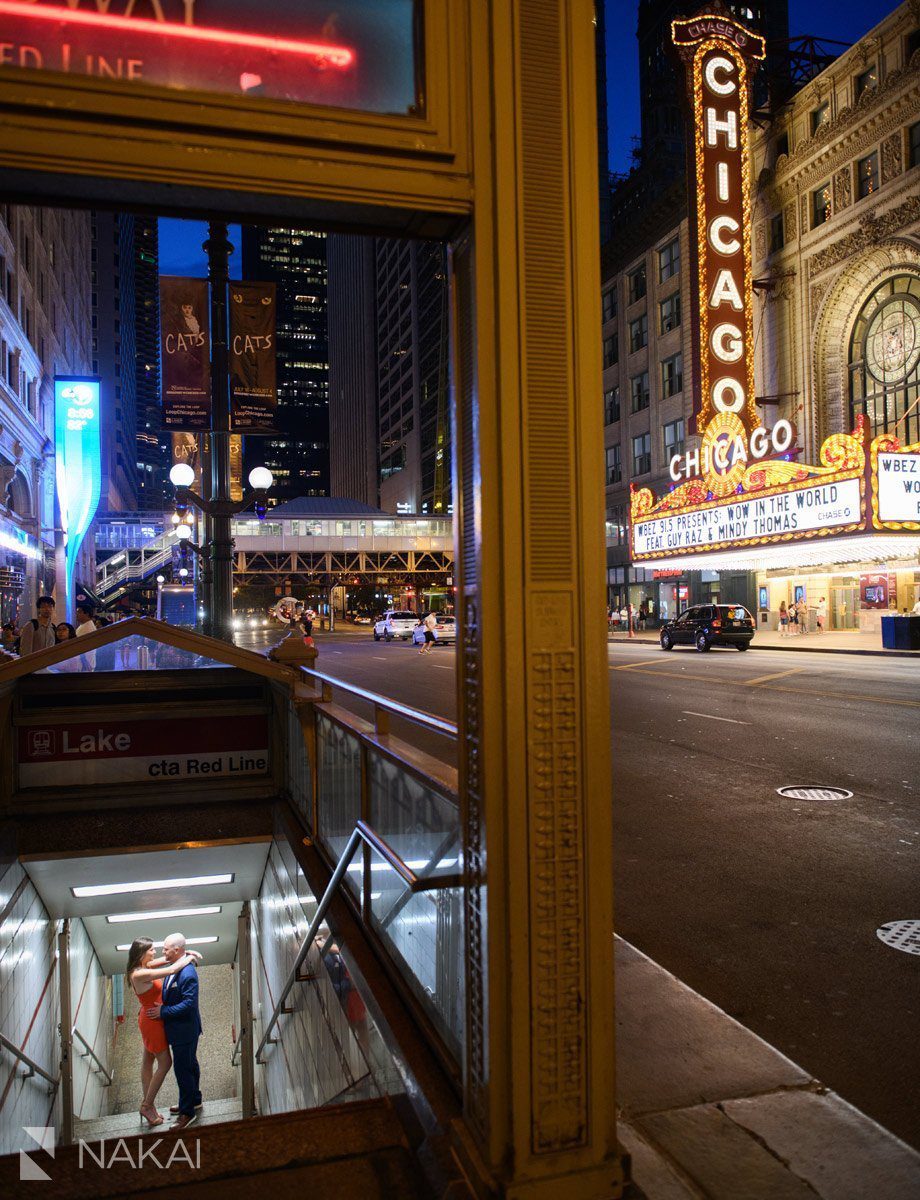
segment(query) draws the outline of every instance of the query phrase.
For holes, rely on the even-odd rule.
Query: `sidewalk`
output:
[[[855,1108],[628,943],[615,938],[616,982],[618,1138],[631,1159],[632,1180],[648,1200],[901,1200],[920,1195],[920,1155]]]
[[[769,630],[759,627],[751,644],[752,649],[858,654],[916,658],[920,659],[920,651],[886,650],[881,646],[881,634],[855,631],[832,631],[821,633],[796,634],[784,637],[776,630]],[[608,633],[608,642],[659,645],[658,630],[641,631],[630,639],[625,630],[611,629]]]

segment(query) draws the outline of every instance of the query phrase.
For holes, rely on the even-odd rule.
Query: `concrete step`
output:
[[[394,1103],[387,1097],[319,1109],[229,1121],[227,1112],[218,1114],[218,1124],[195,1124],[185,1135],[169,1132],[166,1125],[143,1134],[125,1113],[108,1120],[129,1122],[127,1127],[104,1133],[103,1140],[57,1148],[54,1158],[37,1153],[41,1168],[51,1177],[41,1185],[44,1200],[84,1200],[163,1195],[212,1200],[270,1195],[273,1200],[303,1200],[304,1195],[333,1196],[338,1200],[420,1200],[429,1195],[421,1169]],[[18,1155],[0,1156],[0,1196],[22,1195]]]
[[[77,1120],[75,1124],[75,1137],[90,1140],[100,1138],[134,1137],[140,1132],[166,1132],[177,1118],[169,1113],[166,1106],[159,1105],[158,1110],[165,1119],[164,1124],[153,1131],[146,1121],[142,1121],[138,1112],[119,1113],[87,1121]],[[204,1102],[196,1124],[204,1126],[224,1121],[240,1119],[242,1115],[242,1104],[238,1098],[208,1100]]]

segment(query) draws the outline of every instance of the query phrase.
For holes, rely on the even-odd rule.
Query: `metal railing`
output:
[[[50,1074],[33,1059],[0,1032],[0,1046],[7,1050],[27,1066],[22,1077],[29,1078],[37,1074],[50,1083],[49,1094],[55,1094],[59,1084],[59,1079]]]
[[[112,1085],[114,1077],[114,1071],[110,1073],[95,1052],[90,1044],[75,1025],[72,1030],[72,1036],[76,1036],[84,1048],[81,1057],[91,1057],[102,1074],[106,1078],[102,1086],[107,1087]]]
[[[270,1018],[255,1054],[255,1063],[263,1065],[262,1054],[266,1047],[280,1040],[272,1036],[281,1016],[289,1011],[287,999],[296,984],[307,980],[301,973],[301,968],[325,919],[332,900],[358,848],[362,842],[383,858],[413,895],[420,892],[463,886],[463,876],[458,873],[420,878],[375,831],[359,819],[338,861],[297,954],[295,961]]]
[[[246,1030],[243,1026],[235,1040],[231,1055],[231,1067],[236,1067],[238,1063],[243,1041],[246,1034]]]

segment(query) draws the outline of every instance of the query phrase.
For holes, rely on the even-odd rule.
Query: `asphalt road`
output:
[[[671,651],[619,643],[609,646],[614,790],[616,926],[624,937],[899,1136],[920,1148],[920,1036],[920,957],[888,948],[876,936],[877,927],[891,920],[920,918],[920,663],[905,659],[774,651]],[[319,636],[321,671],[441,716],[455,719],[454,649],[443,645],[423,659],[409,645],[374,643],[368,632]],[[807,801],[783,798],[775,789],[792,784],[835,785],[854,792],[851,799]],[[425,748],[446,758],[444,747],[429,742]]]

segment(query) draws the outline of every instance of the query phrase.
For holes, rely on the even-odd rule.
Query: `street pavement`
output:
[[[906,1141],[920,1148],[920,1107],[916,1102],[920,1062],[920,957],[884,946],[875,932],[886,921],[920,918],[920,771],[920,664],[908,659],[761,650],[757,655],[714,649],[704,656],[689,648],[664,653],[653,646],[615,643],[608,645],[612,715],[617,930],[623,937]],[[409,645],[374,643],[369,631],[318,635],[320,671],[441,716],[456,720],[454,647],[442,646],[423,658]],[[777,795],[777,787],[796,785],[834,785],[855,793],[845,800],[796,800]],[[449,759],[441,740],[423,748]]]

